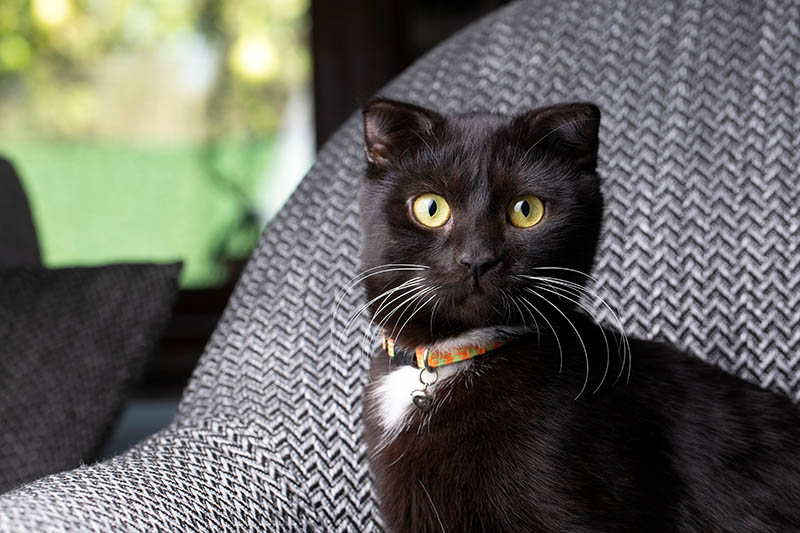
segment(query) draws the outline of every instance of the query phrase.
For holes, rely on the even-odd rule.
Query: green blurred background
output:
[[[308,0],[2,0],[0,7],[0,154],[10,159],[18,169],[31,202],[45,263],[49,266],[102,264],[121,261],[184,260],[182,286],[189,288],[219,286],[234,276],[254,245],[265,222],[276,212],[310,164],[314,148],[309,83],[310,72]]]

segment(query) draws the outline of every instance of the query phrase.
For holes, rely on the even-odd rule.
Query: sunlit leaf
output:
[[[32,55],[31,48],[28,42],[22,36],[12,34],[0,39],[0,70],[13,71],[19,71],[24,69],[30,64]]]

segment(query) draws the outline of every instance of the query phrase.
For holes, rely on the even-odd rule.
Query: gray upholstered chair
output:
[[[22,266],[41,266],[41,258],[38,239],[28,199],[19,177],[12,164],[0,156],[0,268]]]
[[[600,169],[606,179],[607,217],[596,269],[602,290],[619,309],[630,334],[668,339],[738,375],[800,399],[800,237],[799,232],[800,102],[800,10],[795,0],[761,2],[669,0],[571,2],[534,0],[513,3],[449,39],[389,85],[384,94],[451,112],[473,109],[511,112],[548,102],[576,99],[595,100],[604,111]],[[187,389],[176,420],[170,427],[116,458],[34,482],[0,498],[0,530],[275,530],[360,531],[380,528],[361,436],[361,395],[368,360],[358,346],[367,323],[360,321],[339,353],[334,352],[330,336],[333,302],[340,288],[359,271],[359,223],[354,200],[364,162],[359,117],[355,114],[320,152],[317,163],[263,237]],[[352,312],[361,295],[355,290],[344,300],[343,315]],[[636,360],[629,386],[636,386]]]

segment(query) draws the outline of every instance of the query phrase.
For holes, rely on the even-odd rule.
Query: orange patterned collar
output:
[[[484,354],[508,343],[511,339],[507,338],[480,344],[467,344],[446,349],[442,349],[423,347],[417,347],[412,357],[399,357],[401,363],[411,364],[419,368],[435,368],[467,360]],[[395,359],[399,350],[395,350],[395,340],[384,336],[382,346],[391,359]]]

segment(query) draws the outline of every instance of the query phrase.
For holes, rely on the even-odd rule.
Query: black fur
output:
[[[549,294],[552,305],[530,298],[558,334],[560,348],[552,331],[539,322],[539,329],[473,361],[468,368],[435,391],[433,412],[414,411],[406,428],[387,444],[382,444],[372,388],[366,394],[367,441],[386,526],[393,531],[727,531],[800,531],[800,414],[788,399],[759,389],[664,344],[631,339],[632,366],[617,356],[614,332],[602,331],[567,299]],[[368,167],[360,198],[365,237],[364,268],[393,263],[425,264],[429,270],[392,272],[365,279],[369,299],[415,276],[423,276],[436,299],[416,312],[396,342],[409,349],[486,325],[531,326],[531,314],[508,304],[504,294],[523,294],[531,282],[517,276],[537,273],[536,267],[560,267],[589,272],[599,236],[602,206],[596,162],[600,113],[594,105],[578,103],[554,106],[511,117],[488,114],[446,116],[408,104],[380,99],[369,102],[364,112]],[[451,219],[441,228],[425,228],[411,214],[412,199],[428,191],[442,195],[451,207]],[[546,213],[540,223],[524,230],[508,223],[506,208],[512,197],[531,193],[543,199]],[[391,369],[383,351],[372,360],[372,383]],[[550,276],[582,284],[584,277],[567,270],[552,270]],[[583,349],[566,318],[571,320],[589,351],[588,377]],[[479,275],[465,266],[465,258],[488,266]],[[378,322],[388,314],[382,309],[373,319]]]

